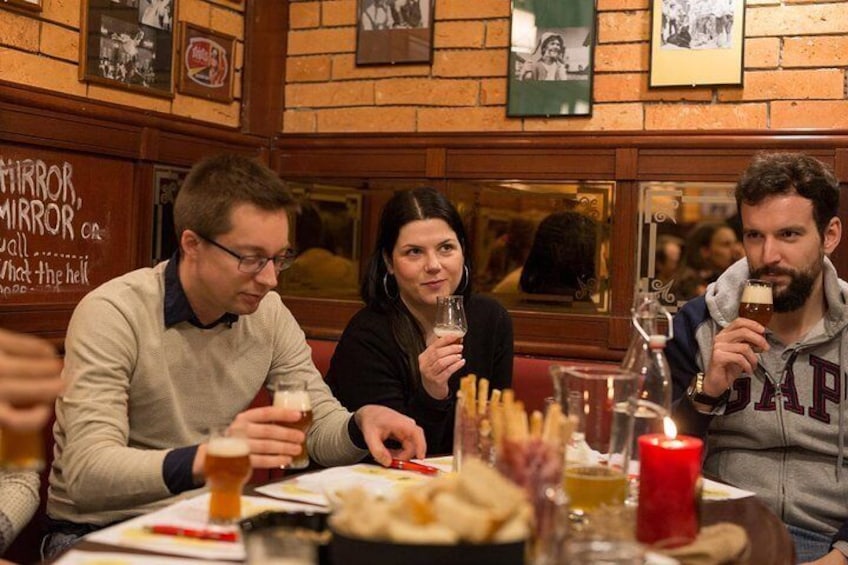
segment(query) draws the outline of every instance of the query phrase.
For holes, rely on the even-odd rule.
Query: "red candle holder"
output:
[[[669,437],[664,434],[648,434],[639,437],[640,470],[639,497],[637,512],[636,535],[640,542],[659,547],[676,547],[690,543],[698,536],[699,524],[698,508],[700,495],[700,477],[703,442],[698,438],[687,436]]]

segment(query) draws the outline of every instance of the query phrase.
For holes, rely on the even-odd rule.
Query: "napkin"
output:
[[[713,565],[729,563],[744,563],[748,561],[750,554],[750,544],[745,530],[738,525],[726,522],[722,522],[701,528],[699,535],[693,542],[687,545],[671,549],[651,548],[657,552],[674,558],[686,565]]]

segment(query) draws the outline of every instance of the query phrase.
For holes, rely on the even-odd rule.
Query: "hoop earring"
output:
[[[464,264],[464,271],[463,278],[461,281],[461,285],[455,292],[455,294],[461,294],[465,291],[468,286],[469,281],[470,277],[468,266]]]
[[[393,296],[390,294],[388,286],[388,280],[389,272],[385,272],[383,277],[382,282],[384,290],[386,297],[392,300],[396,299],[399,295],[399,293]]]

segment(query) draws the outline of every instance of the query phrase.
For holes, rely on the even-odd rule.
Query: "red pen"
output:
[[[168,525],[151,525],[144,528],[151,533],[157,534],[207,540],[230,542],[234,542],[238,541],[238,534],[234,531],[219,531],[187,528],[178,526]]]
[[[428,475],[437,475],[440,473],[440,469],[411,461],[404,461],[396,459],[393,459],[388,467],[396,469],[416,472]]]

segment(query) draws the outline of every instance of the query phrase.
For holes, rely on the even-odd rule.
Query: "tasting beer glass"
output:
[[[41,471],[44,467],[44,442],[43,435],[44,431],[40,425],[31,429],[21,430],[4,427],[0,427],[0,469],[8,471]]]
[[[212,429],[207,446],[204,468],[207,484],[210,490],[209,522],[221,524],[233,524],[241,518],[241,492],[251,473],[250,452],[247,438],[243,430],[234,429],[228,430],[226,426]]]
[[[300,379],[287,379],[283,377],[278,380],[275,385],[273,405],[299,412],[300,416],[296,422],[286,422],[281,425],[292,427],[302,431],[306,434],[312,422],[313,418],[311,403],[307,388],[307,381]],[[301,447],[301,453],[293,458],[290,464],[285,468],[294,469],[306,469],[309,464],[309,458],[305,437]]]
[[[740,301],[738,315],[741,317],[751,319],[759,323],[764,326],[767,326],[771,318],[773,309],[773,284],[769,281],[754,279],[748,279],[745,283]]]
[[[564,474],[564,488],[569,497],[572,512],[580,514],[593,510],[602,504],[609,505],[623,504],[628,496],[627,466],[630,459],[630,441],[624,441],[615,446],[611,446],[611,432],[614,427],[632,427],[633,412],[615,409],[620,406],[627,406],[628,400],[636,394],[638,385],[637,374],[614,367],[603,367],[554,364],[550,368],[556,400],[567,409],[569,416],[576,416],[579,423],[566,450],[566,462]],[[614,419],[627,419],[631,424],[614,423]]]
[[[439,296],[436,301],[437,309],[434,330],[434,334],[438,337],[442,337],[448,335],[453,335],[462,338],[467,331],[467,324],[462,295],[451,295],[449,296]]]

